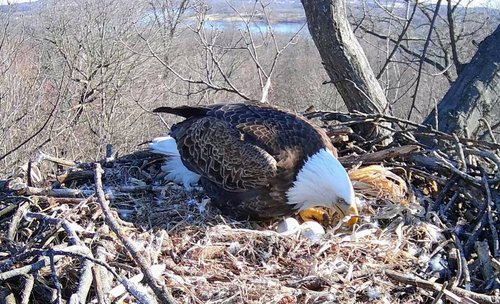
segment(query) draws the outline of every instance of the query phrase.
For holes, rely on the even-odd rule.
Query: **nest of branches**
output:
[[[455,137],[389,116],[317,112],[305,114],[312,119],[319,119],[339,148],[341,162],[347,167],[360,203],[360,221],[351,230],[339,224],[326,228],[326,234],[310,240],[299,234],[280,234],[275,231],[279,221],[258,222],[238,221],[221,215],[200,189],[185,190],[179,185],[164,182],[160,156],[143,151],[115,159],[111,158],[95,163],[77,163],[40,154],[35,160],[20,168],[16,174],[0,182],[0,296],[8,303],[208,303],[412,303],[446,301],[454,303],[500,303],[500,254],[498,237],[500,204],[500,144]],[[368,122],[391,131],[370,141],[352,133],[352,128]],[[429,148],[438,140],[440,148]]]

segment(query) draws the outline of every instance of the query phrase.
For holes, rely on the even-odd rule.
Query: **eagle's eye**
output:
[[[338,198],[338,203],[341,204],[345,204],[343,205],[347,204],[345,200],[342,198]]]

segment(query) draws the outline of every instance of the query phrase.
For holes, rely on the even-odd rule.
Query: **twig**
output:
[[[443,301],[441,300],[445,294],[445,290],[448,288],[449,282],[444,282],[441,289],[438,293],[438,294],[434,299],[431,304],[435,304],[440,303]]]
[[[475,226],[473,227],[472,232],[469,236],[464,246],[465,255],[467,256],[471,253],[475,243],[482,232],[482,230],[486,225],[488,221],[488,216],[487,209],[485,208],[480,212],[481,216]]]
[[[351,113],[341,112],[331,112],[317,111],[319,112],[303,113],[304,116],[310,119],[319,117],[321,120],[328,121],[334,120],[347,123],[349,125],[359,124],[369,122],[391,122],[399,125],[406,130],[408,125],[417,129],[412,134],[417,137],[432,137],[438,139],[443,139],[451,142],[455,140],[453,136],[447,133],[435,129],[430,126],[417,123],[407,119],[400,118],[386,114],[377,113],[375,114],[369,114],[358,112]],[[469,138],[457,137],[462,144],[471,145],[478,147],[483,147],[496,150],[500,148],[500,144],[481,140],[477,140]]]
[[[70,299],[70,303],[78,304],[78,303],[82,304],[86,303],[87,296],[93,281],[92,271],[93,263],[88,259],[83,259],[82,263],[77,291],[71,295]],[[89,255],[92,255],[91,251],[89,251]]]
[[[446,297],[451,300],[455,303],[473,304],[474,303],[487,304],[496,303],[500,302],[500,296],[491,296],[477,293],[473,292],[457,287],[452,288],[449,290],[443,289],[443,285],[438,283],[431,282],[417,277],[413,275],[409,275],[401,273],[391,270],[385,270],[385,274],[390,278],[399,282],[406,284],[408,284],[425,289],[438,292],[443,291]]]
[[[69,242],[68,242],[70,246],[75,245],[81,245],[81,241],[68,220],[64,219],[55,218],[45,214],[41,213],[39,213],[27,212],[25,216],[29,219],[32,218],[42,220],[57,227],[62,226],[69,238]],[[77,225],[75,224],[73,223],[73,225]]]
[[[22,267],[1,273],[0,274],[0,281],[7,280],[19,276],[26,275],[39,270],[45,267],[54,265],[64,256],[74,257],[87,260],[98,265],[105,267],[140,303],[150,303],[152,302],[146,294],[138,288],[135,283],[131,282],[127,279],[123,278],[114,271],[109,265],[102,261],[95,259],[91,256],[91,254],[89,247],[76,245],[67,247],[57,246],[53,249],[46,250],[36,249],[32,250],[25,255],[28,256],[36,256],[40,257],[38,261],[32,264]],[[55,279],[57,282],[57,277]]]
[[[144,275],[145,282],[150,286],[154,293],[162,303],[168,304],[171,303],[176,303],[174,298],[164,285],[159,284],[153,275],[145,260],[137,250],[130,240],[124,236],[118,223],[114,218],[109,208],[109,204],[105,197],[101,178],[103,171],[99,163],[95,163],[95,179],[96,193],[98,200],[98,202],[103,212],[105,219],[105,221],[110,228],[118,237],[127,250],[131,255],[137,265],[141,270]]]
[[[32,292],[35,280],[34,276],[30,274],[24,276],[24,286],[23,291],[21,295],[21,304],[29,304],[30,297]]]
[[[17,229],[22,218],[25,212],[29,207],[30,203],[26,202],[22,202],[18,207],[15,214],[13,216],[9,225],[9,228],[7,234],[7,239],[13,241],[17,232]]]
[[[457,248],[458,252],[459,253],[457,258],[460,259],[461,271],[462,274],[464,279],[464,285],[466,290],[470,292],[471,286],[471,281],[470,274],[466,257],[466,255],[458,237],[455,232],[452,232],[452,237],[454,241],[455,247]],[[458,281],[461,278],[457,278]]]
[[[5,216],[18,208],[18,205],[14,204],[8,204],[7,206],[0,210],[0,218],[4,216]],[[13,197],[8,197],[3,199],[6,201],[8,201],[6,200]]]
[[[126,290],[122,284],[120,284],[109,291],[109,295],[114,299],[120,297],[124,292],[125,294]],[[152,265],[151,267],[151,271],[154,276],[156,279],[160,278],[166,268],[164,264],[162,265]],[[144,275],[141,273],[138,274],[129,279],[129,282],[138,283],[143,279]]]
[[[439,208],[440,206],[443,202],[446,196],[450,190],[456,183],[458,178],[455,176],[448,180],[448,181],[443,188],[436,199],[435,200],[434,205],[432,208],[433,211],[440,211],[441,209]]]
[[[489,246],[487,240],[485,240],[481,242],[476,242],[475,247],[478,254],[479,262],[480,260],[481,271],[484,281],[486,281],[492,278],[495,274],[490,256]]]
[[[500,254],[498,232],[496,228],[496,223],[493,217],[491,207],[492,209],[493,203],[490,188],[485,170],[480,167],[480,170],[482,174],[482,178],[485,189],[486,195],[486,212],[490,229],[493,247],[493,252],[495,257],[500,256]]]
[[[27,275],[42,268],[47,266],[49,262],[48,258],[44,258],[40,259],[33,263],[22,267],[7,271],[13,265],[18,262],[30,257],[36,256],[36,254],[30,251],[10,258],[6,260],[2,261],[2,264],[0,268],[0,282],[11,278],[23,275]]]
[[[93,190],[77,189],[65,188],[61,189],[41,188],[31,187],[27,187],[19,191],[18,193],[27,195],[31,196],[36,195],[40,195],[52,197],[74,198],[83,197],[89,197],[95,193]]]
[[[455,257],[457,261],[457,267],[456,274],[452,279],[452,283],[451,288],[456,288],[460,284],[462,276],[463,276],[463,270],[464,266],[462,265],[463,261],[464,260],[460,257],[460,253],[459,250],[455,247],[450,251],[450,255],[453,255],[454,259]],[[454,236],[451,237],[454,238]]]
[[[3,304],[16,304],[16,299],[14,294],[10,289],[6,288],[0,286],[0,303]]]
[[[442,208],[440,210],[440,215],[444,217],[446,217],[446,214],[451,207],[456,201],[458,198],[460,194],[460,192],[458,191],[456,191],[449,200],[447,204]]]
[[[17,193],[32,196],[43,196],[59,198],[87,198],[92,196],[95,192],[94,190],[86,189],[80,189],[62,188],[58,189],[46,188],[26,187],[18,191]],[[159,191],[161,187],[153,187],[150,185],[143,185],[139,186],[130,186],[112,187],[106,190],[111,194],[104,195],[107,198],[114,197],[114,198],[127,196],[129,193],[145,191]]]
[[[41,163],[41,162],[46,160],[57,164],[65,166],[72,167],[76,166],[76,163],[73,161],[63,159],[52,156],[45,153],[41,151],[39,151],[37,156],[35,160],[36,163]]]
[[[134,296],[140,303],[149,304],[153,303],[149,296],[140,289],[134,282],[130,282],[127,278],[123,278],[106,263],[95,259],[89,255],[90,251],[89,247],[79,246],[72,246],[59,250],[52,250],[52,254],[59,256],[67,256],[79,258],[88,260],[94,263],[104,267],[126,288],[128,292]],[[33,250],[41,255],[46,255],[48,251],[38,250]]]
[[[500,180],[500,157],[495,153],[491,151],[487,150],[467,149],[467,147],[464,151],[470,154],[471,154],[485,158],[489,159],[496,164],[496,178]]]
[[[464,153],[463,146],[458,137],[456,134],[453,134],[453,136],[456,142],[456,147],[458,151],[457,151],[461,161],[461,167],[462,171],[466,172],[468,171],[467,164]]]
[[[93,269],[95,287],[98,301],[98,303],[103,304],[107,303],[105,299],[105,295],[108,294],[109,290],[111,289],[110,284],[109,272],[106,268],[99,265],[94,265]],[[104,263],[107,255],[103,245],[99,242],[96,249],[96,259]]]
[[[55,266],[55,261],[54,254],[52,249],[49,249],[48,254],[50,267],[51,273],[51,278],[57,292],[57,296],[56,300],[58,304],[61,304],[61,286],[58,279],[57,272]]]
[[[459,176],[463,179],[478,186],[479,184],[480,186],[480,179],[475,178],[455,167],[451,162],[440,155],[437,152],[433,151],[430,153],[438,160],[438,164],[445,168],[450,170],[454,173]]]
[[[483,117],[478,119],[480,120],[479,121],[484,123],[486,127],[488,132],[486,132],[478,138],[481,139],[483,139],[487,134],[489,135],[492,141],[492,142],[497,143],[496,139],[493,132],[493,129],[487,120]],[[496,126],[498,126],[497,124]]]
[[[409,145],[405,146],[397,147],[390,148],[375,152],[365,154],[358,156],[351,155],[339,158],[339,161],[344,164],[353,164],[361,162],[364,163],[375,163],[397,157],[403,157],[414,152],[419,151],[420,147],[416,145]]]

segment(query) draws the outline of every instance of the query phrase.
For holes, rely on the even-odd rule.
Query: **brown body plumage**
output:
[[[223,104],[204,106],[161,107],[153,111],[175,114],[187,118],[172,127],[170,135],[175,138],[182,161],[187,168],[201,176],[201,184],[218,207],[227,213],[241,217],[259,219],[276,217],[294,212],[294,205],[287,202],[287,192],[293,185],[299,171],[307,159],[322,149],[336,153],[326,133],[298,115],[272,107],[248,103],[246,104]]]

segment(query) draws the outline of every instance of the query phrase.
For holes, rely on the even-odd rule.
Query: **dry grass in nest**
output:
[[[0,181],[0,293],[7,299],[21,303],[75,302],[158,303],[413,303],[432,302],[439,298],[456,303],[486,303],[498,300],[499,284],[498,214],[500,210],[498,170],[492,147],[500,148],[493,143],[464,141],[467,167],[460,166],[461,156],[453,148],[432,151],[412,140],[415,130],[407,129],[388,146],[377,146],[363,140],[353,141],[343,151],[342,163],[348,166],[360,204],[360,220],[353,230],[338,224],[327,228],[326,234],[313,241],[298,234],[283,235],[274,231],[280,219],[264,222],[237,221],[220,214],[200,188],[186,191],[178,185],[164,182],[160,168],[163,159],[144,150],[112,161],[102,161],[96,169],[93,164],[72,164],[63,170],[51,171],[36,161],[6,180]],[[359,123],[368,118],[352,115],[348,125]],[[332,113],[321,113],[324,121],[329,122]],[[451,148],[456,140],[452,137],[450,141]]]

